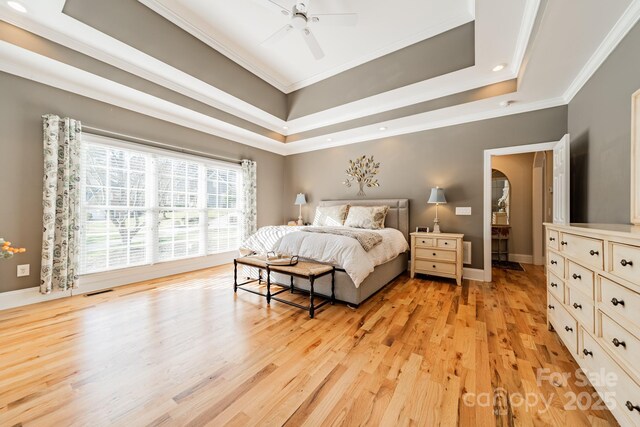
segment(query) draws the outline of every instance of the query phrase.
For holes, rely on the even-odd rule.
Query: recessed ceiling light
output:
[[[327,142],[331,142],[332,140],[332,138],[327,138],[326,140]]]
[[[387,127],[386,127],[382,126],[384,127],[379,127],[380,132],[381,131],[383,131],[387,130]]]
[[[7,4],[13,9],[22,13],[26,13],[27,11],[26,7],[20,3],[16,1],[8,1]]]
[[[500,65],[496,65],[492,70],[495,72],[497,72],[503,70],[506,66],[506,64],[498,64]]]
[[[287,126],[283,126],[284,131],[285,130],[288,130],[290,128]]]

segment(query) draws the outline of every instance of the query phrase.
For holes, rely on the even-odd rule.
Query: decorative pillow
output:
[[[347,227],[374,229],[380,229],[384,228],[385,219],[389,208],[389,206],[374,206],[370,207],[356,206],[351,206],[344,224]]]
[[[343,205],[318,207],[317,206],[314,219],[313,226],[343,226],[349,207],[347,204]]]

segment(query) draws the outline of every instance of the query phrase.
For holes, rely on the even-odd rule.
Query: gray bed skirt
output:
[[[335,287],[336,298],[338,301],[357,306],[381,289],[398,276],[407,270],[408,262],[408,253],[404,252],[393,259],[376,267],[372,273],[356,288],[353,282],[346,272],[338,270],[335,277],[336,282]],[[331,295],[331,276],[327,275],[316,280],[314,287],[315,293],[323,295]],[[289,286],[291,278],[277,273],[272,273],[271,277],[272,281]],[[307,280],[294,278],[294,286],[299,289],[309,290],[309,283]],[[245,267],[242,274],[253,278],[257,278],[257,269]]]

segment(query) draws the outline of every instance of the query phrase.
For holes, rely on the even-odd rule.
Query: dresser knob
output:
[[[586,349],[583,349],[583,354],[586,356],[592,356],[593,358],[593,353],[590,351]]]
[[[572,276],[574,280],[581,280],[581,275],[579,275],[575,273]]]
[[[628,261],[624,259],[623,258],[620,262],[620,264],[624,267],[629,266],[633,266],[633,261]]]
[[[562,241],[560,242],[562,246],[565,246],[569,244],[565,241]]]
[[[623,306],[625,305],[624,300],[619,300],[616,298],[612,298],[611,303],[615,306],[621,305]]]
[[[573,332],[573,328],[569,327],[570,326],[565,326],[565,330],[568,332]]]
[[[556,265],[559,263],[555,260],[551,260],[550,262],[552,265]]]
[[[591,256],[593,256],[598,255],[599,257],[599,251],[590,250],[590,252],[589,252]]]
[[[553,310],[554,308],[555,310],[555,306],[554,306],[550,304],[549,303],[548,308]]]
[[[448,245],[448,242],[444,242],[444,245]]]
[[[434,270],[436,267],[436,265],[433,265]]]
[[[635,410],[640,412],[640,406],[636,405],[633,405],[632,402],[628,401],[627,401],[625,405],[629,411],[633,411]]]
[[[436,256],[436,253],[433,253],[433,256]]]
[[[626,348],[626,343],[624,341],[620,341],[616,338],[615,337],[612,341],[615,347],[623,346],[622,347]]]
[[[559,286],[555,283],[551,283],[550,286],[555,288]]]
[[[425,244],[427,242],[423,240],[422,239],[422,243]]]
[[[553,241],[557,240],[553,237],[550,237],[549,240],[553,242]]]
[[[574,309],[582,309],[582,306],[580,304],[576,303],[573,304]]]

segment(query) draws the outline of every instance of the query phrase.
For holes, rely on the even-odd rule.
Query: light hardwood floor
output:
[[[565,410],[563,406],[571,403],[571,393],[594,393],[592,388],[578,385],[574,374],[577,366],[554,333],[547,330],[545,316],[546,298],[543,271],[540,267],[527,266],[528,273],[496,271],[494,284],[466,281],[459,287],[452,282],[402,276],[355,311],[341,304],[319,309],[316,319],[310,320],[305,312],[276,302],[269,309],[259,296],[232,291],[232,268],[227,266],[119,288],[112,292],[89,297],[81,296],[0,312],[0,425],[84,426],[203,425],[421,425],[489,426],[494,425],[616,425],[607,410]],[[550,373],[572,373],[564,385],[557,374],[537,385],[537,372],[547,368]],[[548,409],[541,401],[534,405],[534,397],[550,400]],[[528,397],[532,407],[520,404]]]

